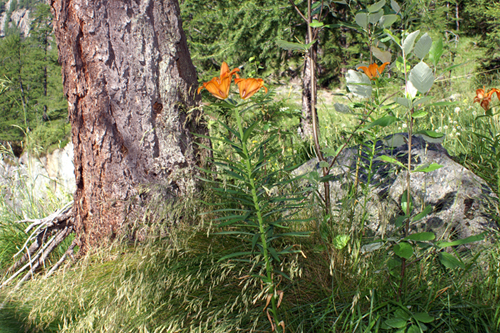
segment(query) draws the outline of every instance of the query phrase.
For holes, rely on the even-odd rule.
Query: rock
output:
[[[63,149],[57,149],[52,153],[40,158],[36,158],[25,153],[19,158],[7,153],[0,154],[0,193],[5,201],[8,205],[15,208],[22,205],[22,202],[32,196],[37,199],[44,199],[48,192],[59,197],[67,197],[73,193],[76,187],[75,183],[73,159],[73,146],[71,142]]]
[[[412,136],[412,169],[433,163],[444,166],[428,173],[416,172],[411,174],[411,192],[414,202],[413,216],[419,213],[429,204],[432,208],[432,212],[420,221],[411,224],[410,228],[413,232],[428,231],[434,232],[437,239],[463,238],[480,233],[490,228],[497,228],[497,224],[490,213],[493,206],[498,204],[498,200],[492,190],[483,180],[461,165],[453,161],[442,144],[429,142],[418,136]],[[358,148],[347,149],[342,152],[330,173],[334,177],[330,182],[332,206],[337,223],[355,223],[359,226],[363,212],[363,204],[365,201],[368,214],[364,223],[369,233],[382,237],[392,234],[397,228],[396,223],[397,217],[405,215],[400,207],[402,194],[406,187],[406,171],[400,166],[380,160],[380,156],[389,156],[406,165],[408,161],[407,134],[397,134],[377,142],[375,157],[369,169],[368,148],[364,148],[360,158],[358,158]],[[309,186],[316,187],[324,195],[323,184],[314,180],[319,177],[309,174],[314,170],[323,175],[316,160],[310,160],[294,171],[295,175],[302,175],[309,180]],[[359,169],[359,178],[361,186],[357,189],[358,196],[349,196],[355,182],[356,166],[358,159],[362,162]],[[357,202],[354,212],[348,210]],[[364,188],[368,182],[369,186]],[[342,205],[347,202],[351,204]]]
[[[22,35],[22,36],[27,37],[29,34],[31,21],[30,18],[30,11],[24,8],[20,9],[18,9],[11,13],[11,20],[10,25],[18,28]]]

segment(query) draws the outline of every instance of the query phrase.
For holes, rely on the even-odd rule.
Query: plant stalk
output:
[[[311,80],[310,82],[311,86],[310,88],[311,92],[310,105],[312,114],[313,130],[313,136],[315,151],[318,158],[319,162],[326,161],[321,151],[321,148],[319,142],[319,137],[318,122],[316,108],[316,97],[317,93],[316,88],[315,65],[315,56],[313,53],[314,48],[311,46],[309,49],[308,55],[310,62],[310,72]],[[325,196],[324,194],[325,211],[326,215],[330,215],[330,210],[331,206],[330,199],[330,185],[327,180],[324,184]],[[312,0],[308,0],[307,30],[309,42],[313,42],[313,35],[312,28],[310,25],[312,21],[311,10],[311,4]],[[322,167],[323,173],[323,178],[329,174],[329,167]]]
[[[262,249],[265,264],[267,280],[270,287],[268,293],[272,294],[271,301],[273,312],[274,325],[278,331],[280,330],[278,312],[275,291],[275,286],[273,276],[273,269],[268,249],[268,241],[264,224],[262,214],[254,180],[252,176],[252,167],[247,145],[243,139],[244,135],[244,131],[241,117],[238,108],[234,108],[236,118],[244,155],[246,156],[245,161],[248,182],[249,182],[251,190],[253,202],[259,225],[259,232],[261,237]]]

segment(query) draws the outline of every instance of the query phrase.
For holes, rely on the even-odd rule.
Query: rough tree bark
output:
[[[317,84],[315,79],[314,82],[314,94],[312,88],[313,77],[311,71],[311,67],[314,66],[313,73],[316,73],[317,56],[318,48],[318,44],[316,41],[307,52],[309,53],[305,56],[304,67],[302,73],[302,105],[300,126],[302,139],[306,140],[310,140],[314,137],[313,130],[313,115],[316,114],[316,121],[318,120],[316,112],[313,113],[312,107],[316,110],[317,100]],[[305,43],[308,44],[317,37],[317,32],[312,29],[313,33],[306,32]],[[318,14],[316,14],[311,17],[310,8],[317,1],[309,1],[309,9],[307,15],[306,20],[318,20]]]
[[[178,0],[107,0],[95,1],[73,0],[51,0],[60,62],[62,66],[64,90],[67,97],[74,149],[75,178],[77,187],[74,198],[75,227],[80,244],[85,250],[117,234],[129,217],[142,216],[152,197],[151,192],[158,193],[160,188],[165,199],[186,194],[195,189],[195,166],[204,152],[197,150],[192,132],[206,134],[206,128],[200,120],[201,113],[197,107],[196,94],[197,76],[188,51],[185,35],[181,29]],[[153,183],[156,191],[147,191]]]
[[[300,126],[302,139],[307,140],[312,140],[313,136],[313,122],[312,117],[313,113],[310,105],[316,106],[317,102],[317,96],[315,93],[314,99],[314,103],[311,103],[312,97],[311,82],[312,78],[311,73],[311,58],[308,56],[306,56],[304,62],[304,67],[302,73],[302,105]],[[314,60],[313,61],[316,65],[317,49],[317,42],[311,48],[311,54]],[[306,44],[310,42],[308,37],[306,34]]]

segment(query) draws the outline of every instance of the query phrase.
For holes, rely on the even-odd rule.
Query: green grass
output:
[[[8,299],[8,310],[0,316],[2,326],[9,322],[12,327],[22,322],[32,332],[229,332],[241,330],[245,332],[267,332],[269,325],[261,309],[265,302],[259,283],[248,277],[250,268],[239,262],[217,262],[220,257],[240,244],[235,238],[207,235],[205,228],[182,226],[164,238],[151,239],[147,244],[117,244],[84,257],[71,268],[66,267],[47,280],[39,277],[27,283]],[[284,270],[293,277],[293,281],[283,281],[280,287],[284,292],[285,321],[290,332],[362,332],[371,324],[379,325],[401,307],[409,307],[412,312],[426,311],[437,319],[427,326],[435,332],[493,332],[498,322],[495,305],[499,296],[498,267],[500,248],[497,242],[482,263],[464,258],[472,267],[467,271],[450,271],[428,258],[409,270],[408,290],[400,304],[396,300],[394,288],[397,283],[384,270],[385,251],[381,251],[365,256],[355,271],[350,270],[349,250],[331,251],[318,250],[318,243],[312,238],[299,244],[308,258],[300,256],[289,257],[284,264]],[[489,269],[481,269],[486,264]]]

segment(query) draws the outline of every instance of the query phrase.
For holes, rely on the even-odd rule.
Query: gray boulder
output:
[[[412,136],[412,169],[435,163],[444,166],[428,173],[417,172],[411,173],[411,194],[413,198],[413,216],[419,213],[429,204],[432,208],[431,213],[421,220],[411,224],[410,228],[412,232],[433,231],[438,239],[463,238],[478,234],[491,228],[497,228],[494,211],[498,204],[498,199],[488,185],[480,178],[453,160],[441,144],[429,142],[420,136]],[[380,156],[389,156],[406,165],[408,160],[407,134],[397,134],[377,142],[374,156],[370,169],[369,147],[347,149],[342,152],[331,171],[330,187],[334,221],[350,228],[363,229],[363,232],[380,237],[389,236],[397,230],[397,217],[405,215],[401,208],[402,195],[406,187],[406,170],[400,166],[380,160]],[[318,163],[316,159],[309,161],[294,171],[295,175],[304,175],[304,179],[308,186],[324,194],[323,184],[317,181],[317,174],[323,175]],[[357,173],[360,185],[354,191]]]

